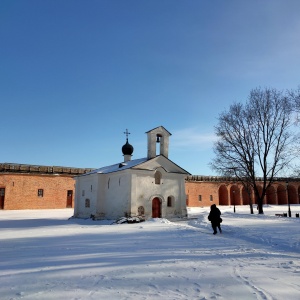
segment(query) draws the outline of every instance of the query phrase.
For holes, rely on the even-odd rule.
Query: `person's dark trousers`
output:
[[[213,234],[217,234],[217,225],[213,223],[211,224],[214,232],[213,233]]]

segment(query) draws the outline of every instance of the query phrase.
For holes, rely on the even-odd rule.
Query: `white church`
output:
[[[148,144],[147,157],[139,159],[131,160],[132,154],[134,149],[128,142],[128,132],[126,129],[126,142],[122,149],[124,159],[122,162],[109,166],[96,169],[88,173],[75,177],[76,182],[75,189],[75,200],[74,217],[81,218],[88,218],[92,215],[97,219],[110,219],[114,220],[123,217],[141,217],[146,219],[153,218],[162,218],[187,217],[185,185],[185,178],[189,173],[168,159],[169,147],[169,137],[172,135],[162,125],[147,132]]]

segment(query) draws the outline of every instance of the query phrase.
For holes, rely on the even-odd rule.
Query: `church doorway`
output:
[[[161,202],[159,198],[157,197],[155,197],[152,201],[152,218],[161,218]]]

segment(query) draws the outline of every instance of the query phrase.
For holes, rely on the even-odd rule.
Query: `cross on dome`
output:
[[[124,133],[126,136],[126,142],[124,146],[123,144],[122,151],[122,152],[124,156],[124,160],[125,162],[130,160],[131,157],[134,149],[133,146],[128,143],[128,136],[130,133],[127,128],[126,131]]]
[[[127,131],[129,130],[127,128],[126,131],[123,133],[126,134],[126,140],[128,140],[128,135],[131,133]]]

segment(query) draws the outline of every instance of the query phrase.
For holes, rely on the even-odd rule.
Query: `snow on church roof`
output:
[[[93,174],[105,174],[115,172],[122,170],[129,169],[135,166],[145,162],[147,161],[147,158],[142,158],[140,159],[130,160],[130,161],[118,163],[113,165],[103,167],[84,174],[82,176]]]

